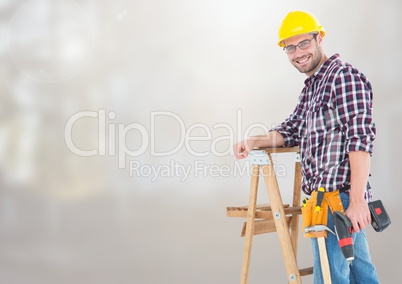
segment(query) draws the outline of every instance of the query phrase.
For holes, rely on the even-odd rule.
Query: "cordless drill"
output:
[[[338,241],[339,245],[346,260],[351,264],[354,257],[354,249],[353,245],[354,245],[352,236],[353,228],[352,224],[348,217],[336,210],[333,215],[335,231]]]

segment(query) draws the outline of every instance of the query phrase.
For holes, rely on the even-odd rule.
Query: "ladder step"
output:
[[[254,230],[253,235],[257,235],[262,234],[276,232],[276,228],[274,220],[256,220],[254,223]],[[244,237],[245,235],[246,230],[247,226],[247,222],[244,222],[241,234],[241,237]],[[292,219],[291,215],[290,217],[286,217],[286,220],[289,226]]]
[[[235,210],[242,211],[242,210],[247,211],[248,209],[248,205],[245,205],[243,206],[227,207],[226,209],[229,211],[237,211]],[[271,209],[271,208],[270,204],[258,204],[260,205],[256,205],[256,210],[270,211]],[[289,207],[289,204],[285,204],[282,206],[286,207]]]
[[[312,275],[313,273],[313,267],[307,267],[309,268],[304,268],[299,270],[300,276]]]
[[[243,205],[242,207],[227,207],[227,217],[247,218],[247,205],[245,210],[244,208],[243,210]],[[269,209],[270,210],[266,210],[264,209],[268,207],[264,207],[263,206],[264,210],[256,210],[255,214],[255,218],[260,219],[272,219],[273,217],[272,211]],[[289,205],[285,203],[284,208],[285,206],[284,211],[286,215],[299,214],[301,214],[301,206],[293,207],[289,207]]]

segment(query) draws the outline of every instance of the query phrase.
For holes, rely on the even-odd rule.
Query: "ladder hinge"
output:
[[[252,150],[254,151],[250,151],[249,155],[253,158],[253,164],[256,165],[270,165],[270,161],[267,153],[263,150]]]

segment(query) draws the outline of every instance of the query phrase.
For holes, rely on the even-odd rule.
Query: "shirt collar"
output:
[[[311,76],[307,78],[304,82],[306,86],[308,86],[312,84],[316,79],[321,79],[326,73],[330,67],[334,64],[338,62],[340,62],[340,58],[339,54],[333,54],[328,60],[324,62],[318,70]]]

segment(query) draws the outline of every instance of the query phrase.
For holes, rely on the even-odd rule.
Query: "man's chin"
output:
[[[304,74],[309,72],[310,70],[310,68],[307,68],[303,67],[305,68],[301,67],[295,66],[297,70],[301,73],[305,73]]]

